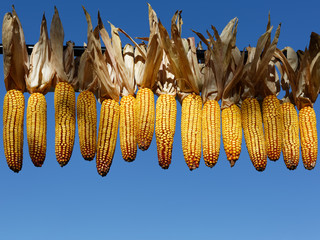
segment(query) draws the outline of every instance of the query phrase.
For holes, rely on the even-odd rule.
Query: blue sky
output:
[[[202,158],[199,169],[190,172],[183,158],[181,143],[180,118],[181,108],[178,103],[177,122],[172,161],[169,170],[163,170],[158,166],[155,137],[148,151],[138,151],[137,158],[133,163],[126,163],[122,158],[118,139],[116,150],[111,170],[104,179],[96,173],[95,161],[87,162],[81,157],[77,133],[72,158],[67,166],[61,168],[55,159],[54,146],[54,116],[53,93],[46,94],[48,113],[48,136],[47,156],[43,168],[35,168],[30,160],[25,133],[23,170],[18,174],[13,173],[7,166],[2,146],[0,151],[0,239],[12,240],[19,239],[93,239],[101,238],[118,239],[313,239],[319,239],[320,210],[319,163],[312,172],[305,170],[301,162],[295,171],[287,171],[282,157],[276,162],[268,162],[266,170],[261,173],[255,170],[248,156],[244,138],[240,158],[234,168],[230,168],[222,144],[218,164],[212,169],[206,167]],[[183,10],[183,37],[195,36],[190,29],[205,33],[212,23],[220,32],[230,19],[238,16],[239,20],[237,39],[237,46],[242,49],[250,44],[254,46],[259,36],[265,31],[268,13],[270,10],[272,25],[277,26],[281,21],[282,27],[278,46],[282,48],[288,45],[296,50],[306,48],[312,30],[320,34],[320,25],[318,19],[320,4],[316,1],[295,2],[289,1],[222,1],[215,3],[208,1],[149,1],[163,24],[169,29],[171,17],[177,9]],[[1,4],[0,15],[4,16],[14,4],[23,27],[27,44],[33,44],[38,41],[42,16],[44,11],[49,25],[54,11],[54,4],[58,8],[65,32],[65,41],[72,40],[77,45],[82,45],[86,40],[87,25],[81,5],[84,5],[95,23],[98,9],[106,26],[108,21],[128,32],[132,36],[147,37],[149,29],[146,1],[31,1],[13,1],[3,0]],[[0,99],[4,99],[3,64],[0,60]],[[314,106],[319,117],[319,99]],[[30,94],[25,93],[26,104]],[[100,104],[97,103],[99,115]],[[2,106],[0,112],[2,120]]]

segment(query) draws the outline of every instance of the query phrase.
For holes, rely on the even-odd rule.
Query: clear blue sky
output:
[[[96,172],[95,161],[87,162],[81,157],[77,134],[72,158],[67,166],[61,168],[55,159],[54,146],[54,117],[53,92],[46,95],[48,110],[48,137],[47,156],[43,168],[35,168],[29,157],[25,132],[24,155],[23,169],[18,175],[8,169],[2,146],[0,149],[0,239],[8,240],[37,239],[150,239],[319,239],[320,211],[320,163],[311,171],[305,170],[301,161],[296,171],[287,171],[282,157],[276,162],[268,162],[266,170],[261,173],[255,170],[248,156],[244,140],[240,159],[231,170],[222,146],[218,163],[213,169],[206,167],[202,158],[199,169],[190,172],[183,158],[181,143],[180,118],[181,108],[178,103],[177,122],[172,163],[168,170],[162,170],[158,165],[155,137],[148,152],[138,151],[137,159],[131,163],[124,162],[121,155],[119,139],[110,173],[103,179]],[[204,33],[212,23],[220,32],[230,19],[238,16],[239,20],[237,46],[242,49],[250,44],[254,46],[259,36],[265,31],[268,13],[270,10],[272,25],[283,22],[278,46],[282,48],[288,45],[296,50],[303,49],[308,45],[310,33],[314,31],[320,34],[319,14],[320,4],[316,1],[293,2],[289,1],[220,1],[214,5],[212,1],[152,1],[150,3],[168,30],[171,17],[177,9],[183,10],[183,37],[194,36],[191,29]],[[81,5],[85,6],[96,25],[96,16],[98,9],[106,26],[108,21],[122,28],[133,36],[148,37],[148,20],[147,5],[145,1],[34,1],[14,1],[2,0],[0,11],[2,18],[14,3],[23,27],[27,44],[33,44],[38,41],[42,16],[44,11],[49,25],[54,11],[54,4],[58,8],[65,32],[65,41],[71,40],[81,46],[86,40],[86,22]],[[3,65],[1,56],[0,67],[0,101],[4,99]],[[320,100],[314,105],[319,120],[320,118]],[[29,95],[25,94],[26,104]],[[2,120],[2,103],[0,112]]]

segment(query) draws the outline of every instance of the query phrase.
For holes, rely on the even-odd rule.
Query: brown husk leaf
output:
[[[54,85],[58,83],[59,82],[68,82],[68,78],[64,70],[63,58],[64,60],[63,51],[64,32],[63,28],[58,12],[57,8],[55,6],[55,12],[53,17],[52,20],[50,28],[50,38],[52,50],[52,54],[51,59],[52,66],[55,71],[55,78],[53,83]]]
[[[164,51],[158,75],[156,83],[157,87],[155,93],[159,96],[165,94],[176,96],[176,92],[177,92],[176,88],[176,84],[175,77],[171,70],[170,71],[169,61],[167,56]]]
[[[214,37],[207,31],[208,36],[210,40],[208,40],[200,33],[194,31],[202,41],[206,44],[208,48],[206,56],[206,67],[211,69],[205,70],[206,74],[204,78],[204,85],[202,89],[202,97],[204,103],[209,100],[214,100],[219,101],[222,96],[224,85],[229,74],[230,63],[232,58],[232,50],[235,46],[237,27],[238,21],[236,17],[229,22],[223,30],[220,36],[219,36],[218,32],[214,26],[211,26],[213,31],[214,32]]]
[[[278,40],[280,33],[280,23],[276,31],[275,36],[271,44],[270,42],[272,27],[273,26],[269,27],[269,21],[268,24],[268,28],[266,32],[259,38],[257,44],[256,48],[247,47],[248,57],[247,62],[245,65],[244,70],[246,73],[243,79],[243,83],[244,89],[241,96],[242,99],[257,97],[264,95],[271,92],[272,86],[270,86],[268,81],[272,81],[269,71],[273,71],[269,69],[269,64],[275,52]]]
[[[29,93],[37,93],[37,92],[45,94],[49,91],[53,79],[55,75],[55,71],[52,65],[52,51],[48,35],[47,24],[46,19],[44,14],[43,16],[41,25],[40,36],[39,41],[35,44],[32,53],[30,57],[30,66],[28,76],[26,80],[26,85]]]
[[[201,88],[202,86],[200,70],[197,60],[196,63],[194,60],[196,56],[196,51],[194,38],[190,38],[187,42],[181,39],[181,28],[182,22],[181,15],[181,11],[177,11],[174,15],[172,19],[171,30],[171,39],[170,39],[167,31],[159,20],[159,29],[161,40],[162,47],[165,51],[169,61],[171,70],[175,76],[177,81],[179,101],[182,102],[183,98],[192,93],[200,94]]]
[[[3,57],[4,74],[4,78],[5,86],[7,91],[14,89],[24,92],[26,88],[25,80],[27,77],[29,64],[29,60],[23,31],[20,21],[13,6],[12,7],[12,13],[6,13],[3,20],[2,31]]]

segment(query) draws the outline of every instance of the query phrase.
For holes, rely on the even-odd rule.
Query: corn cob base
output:
[[[214,100],[209,100],[204,104],[202,112],[202,136],[203,156],[206,166],[211,167],[215,166],[218,160],[220,151],[221,132],[220,125],[220,107],[218,102]]]
[[[96,100],[94,94],[90,91],[84,91],[79,94],[77,101],[77,118],[79,138],[80,148],[83,159],[90,161],[94,159],[96,151],[97,124]]]
[[[69,161],[71,157],[74,144],[75,132],[75,91],[69,83],[63,82],[59,82],[56,86],[54,94],[55,116],[55,151],[57,160],[61,167],[65,166]]]
[[[139,149],[143,150],[143,151],[148,149],[151,143],[153,137],[154,129],[155,114],[154,95],[151,89],[146,88],[142,88],[138,90],[136,97],[136,101],[137,123],[137,141]]]
[[[47,142],[46,138],[47,132],[47,106],[45,96],[41,93],[34,93],[30,95],[28,100],[27,113],[27,137],[29,149],[29,154],[34,166],[39,167],[43,165],[46,155],[46,150]]]
[[[230,163],[230,166],[233,167],[239,158],[241,152],[242,136],[241,115],[241,111],[239,107],[234,104],[229,107],[222,110],[222,132],[224,148],[227,158],[227,159]]]
[[[159,95],[156,105],[156,125],[155,129],[157,146],[158,160],[160,166],[164,169],[168,169],[171,163],[173,143],[175,131],[177,109],[175,97],[167,94]]]
[[[299,137],[299,129],[298,116],[295,108],[293,104],[288,102],[289,103],[283,103],[281,106],[283,129],[283,135],[282,148],[283,158],[287,168],[290,170],[292,170],[296,169],[299,163],[299,158],[300,156],[299,151],[300,146]]]
[[[3,135],[4,151],[8,166],[11,170],[18,173],[22,169],[23,153],[23,135],[24,113],[24,108],[25,104],[24,100],[24,96],[22,92],[18,90],[11,90],[6,93],[4,98],[3,111]]]
[[[199,167],[199,164],[201,156],[201,130],[202,108],[202,100],[200,96],[193,93],[184,98],[182,102],[181,131],[182,147],[185,160],[190,170],[193,170]]]
[[[259,102],[254,98],[248,98],[243,101],[241,108],[241,117],[243,130],[247,148],[251,160],[254,166],[257,171],[264,171],[266,167],[267,161],[267,155],[265,145],[265,140],[263,132],[261,111]]]
[[[280,102],[275,95],[270,95],[265,97],[262,104],[263,115],[263,119],[266,147],[267,155],[270,160],[275,161],[279,159],[281,154],[282,138],[282,128],[281,115]]]
[[[119,120],[119,115],[120,109],[119,105],[115,100],[107,99],[103,101],[101,107],[100,118],[98,136],[97,151],[96,162],[97,172],[102,176],[106,176],[110,169],[115,150],[117,137],[118,128]]]
[[[120,144],[121,148],[122,156],[125,161],[131,162],[135,160],[137,152],[136,128],[136,119],[135,104],[135,100],[134,96],[130,95],[121,98],[120,105]]]
[[[315,167],[317,159],[318,149],[318,143],[316,123],[316,115],[314,110],[312,107],[308,106],[301,109],[299,113],[299,122],[301,142],[301,146],[302,158],[305,169],[310,170],[311,170]]]

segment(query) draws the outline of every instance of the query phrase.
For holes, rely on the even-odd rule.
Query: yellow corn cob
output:
[[[93,160],[95,156],[96,151],[97,119],[96,104],[96,100],[94,94],[90,91],[84,91],[79,94],[77,101],[77,118],[79,138],[80,148],[82,156],[85,160]]]
[[[136,129],[136,120],[135,115],[136,117],[135,106],[135,100],[134,96],[130,95],[121,98],[120,105],[120,143],[122,154],[124,160],[130,162],[135,160],[137,152]]]
[[[302,158],[304,166],[306,169],[311,170],[315,167],[317,158],[318,150],[317,128],[316,127],[316,116],[315,112],[313,108],[309,106],[302,108],[299,113],[299,122],[301,142],[301,146]]]
[[[223,109],[222,112],[222,131],[224,148],[226,153],[227,158],[230,162],[231,167],[233,167],[235,163],[239,158],[241,150],[242,138],[241,114],[241,112],[240,108],[236,105],[234,104],[229,107]]]
[[[47,132],[47,106],[45,96],[41,93],[34,93],[30,95],[28,100],[27,113],[27,137],[29,149],[29,154],[34,166],[38,167],[42,166],[46,156],[46,148],[47,142],[46,138]]]
[[[265,139],[267,154],[270,160],[275,161],[279,159],[281,154],[282,138],[282,126],[281,119],[280,102],[275,95],[269,95],[263,99],[262,107],[263,113],[263,121],[264,127]]]
[[[71,157],[74,144],[75,130],[75,91],[69,83],[63,82],[59,82],[56,86],[54,95],[55,117],[55,151],[57,160],[61,167],[65,166],[67,164]]]
[[[4,99],[3,110],[3,134],[4,150],[7,163],[10,169],[15,172],[19,172],[22,168],[23,152],[23,134],[24,112],[24,96],[22,92],[18,90],[9,90],[6,94]]]
[[[154,130],[155,110],[154,101],[154,97],[153,93],[150,89],[146,88],[142,88],[138,90],[136,97],[136,101],[137,123],[137,141],[139,149],[143,150],[147,150],[149,147],[151,143],[153,136]]]
[[[211,167],[215,166],[219,157],[221,137],[220,120],[220,106],[216,100],[209,100],[204,104],[202,112],[202,138],[203,152],[203,156],[206,166]]]
[[[177,109],[175,97],[171,95],[167,94],[161,94],[157,100],[156,107],[156,124],[155,131],[156,135],[157,149],[159,165],[164,169],[168,169],[171,162],[172,154],[173,143],[174,133],[175,135],[176,117]]]
[[[281,112],[283,128],[283,132],[282,149],[284,161],[288,169],[293,170],[298,166],[299,160],[299,149],[300,145],[299,140],[299,129],[298,116],[295,108],[293,104],[288,102],[287,103],[283,103],[281,106]]]
[[[96,161],[96,165],[98,173],[102,176],[106,176],[109,171],[115,151],[117,136],[119,120],[119,116],[120,108],[118,103],[114,100],[110,99],[105,99],[101,106],[99,127],[98,136],[97,152]]]
[[[200,96],[193,93],[184,98],[182,102],[181,131],[182,147],[185,160],[190,170],[193,170],[199,167],[199,163],[201,156],[201,130],[202,108],[202,100]]]
[[[267,157],[265,145],[265,140],[263,132],[261,111],[259,102],[254,98],[248,98],[243,101],[241,108],[241,117],[245,140],[249,155],[252,162],[257,171],[263,171],[266,167],[267,161]]]

